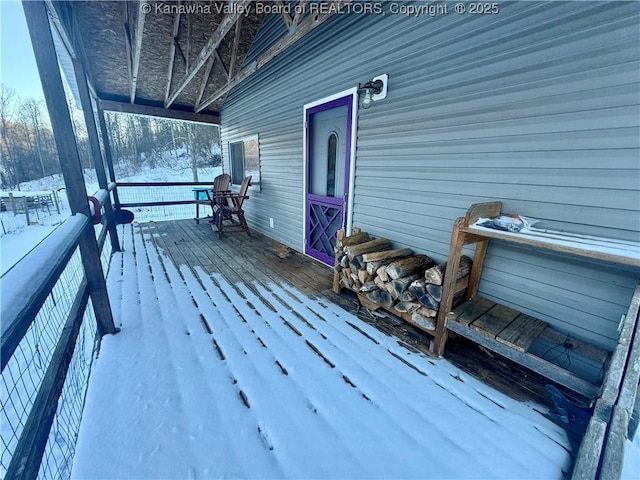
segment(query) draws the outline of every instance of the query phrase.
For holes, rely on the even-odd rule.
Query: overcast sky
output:
[[[21,2],[16,0],[0,0],[0,81],[9,88],[15,90],[18,95],[23,98],[30,97],[38,99],[44,99],[40,81],[28,32]]]

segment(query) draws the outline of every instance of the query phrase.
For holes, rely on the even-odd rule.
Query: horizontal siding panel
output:
[[[353,223],[374,235],[389,237],[395,246],[408,247],[443,261],[448,252],[453,221],[475,202],[501,200],[505,212],[520,213],[540,220],[540,227],[632,240],[640,238],[640,6],[635,2],[503,2],[498,15],[481,17],[450,15],[409,19],[400,15],[335,15],[232,91],[221,113],[224,158],[228,141],[259,134],[263,189],[246,204],[250,212],[250,225],[293,248],[302,250],[303,211],[303,105],[356,85],[384,72],[390,74],[388,98],[358,113],[358,124]],[[640,273],[636,270],[493,242],[489,250],[480,293],[542,319],[573,335],[611,349],[617,335],[617,325]],[[274,15],[265,21],[248,58],[254,58],[284,35],[282,19]],[[276,228],[269,229],[268,217],[274,218]]]

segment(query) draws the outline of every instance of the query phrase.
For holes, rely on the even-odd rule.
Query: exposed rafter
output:
[[[309,0],[300,0],[300,1],[296,10],[296,12],[295,16],[293,20],[293,24],[297,27],[299,25],[303,18],[306,12],[306,8],[308,1]]]
[[[323,13],[318,13],[307,17],[302,21],[294,32],[288,34],[261,55],[250,65],[241,70],[228,84],[220,89],[196,106],[195,111],[199,112],[229,92],[234,87],[243,81],[274,58],[332,16],[334,12],[340,11],[343,5],[351,3],[351,0],[336,1],[334,7],[323,10]]]
[[[228,70],[227,81],[231,81],[231,77],[233,76],[239,45],[239,42],[241,35],[242,16],[237,21],[235,30],[234,35],[234,40],[229,68]],[[199,97],[195,104],[197,105],[201,99]]]
[[[195,104],[198,104],[202,98],[211,73],[212,68],[215,61],[216,57],[212,56],[208,60],[198,93]]]
[[[229,71],[223,61],[217,49],[215,52],[215,56],[218,61],[219,62],[221,67],[224,72],[225,76],[229,77]]]
[[[184,77],[165,103],[165,108],[169,107],[192,80],[213,54],[229,30],[236,22],[241,15],[245,14],[246,10],[246,6],[250,4],[251,0],[238,0],[233,3],[233,11],[225,16],[216,30],[198,55],[197,60],[188,70]]]
[[[146,15],[145,12],[146,3],[139,1],[138,4],[138,9],[136,25],[134,32],[134,43],[132,47],[132,69],[130,99],[131,103],[134,103],[135,99],[138,73],[140,62],[140,56],[142,44],[144,25]]]
[[[180,18],[181,4],[181,0],[179,0],[177,4],[177,12],[174,17],[172,31],[172,39],[169,53],[169,57],[166,88],[165,86],[164,102],[166,103],[169,97],[170,89],[171,84],[173,76],[173,70],[176,48],[175,44],[179,29]]]
[[[287,11],[287,10],[282,0],[274,0],[274,2],[281,13],[281,16],[288,30],[289,29],[290,29],[293,22],[291,17]]]

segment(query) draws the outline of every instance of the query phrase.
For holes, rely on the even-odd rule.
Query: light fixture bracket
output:
[[[388,74],[383,74],[372,79],[363,84],[358,84],[358,94],[363,96],[362,104],[363,108],[368,108],[371,104],[373,102],[386,98],[387,92]]]

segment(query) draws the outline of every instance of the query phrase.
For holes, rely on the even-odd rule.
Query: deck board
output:
[[[419,329],[405,322],[386,317],[373,316],[365,308],[361,308],[356,295],[349,290],[337,295],[332,289],[333,269],[322,264],[257,232],[252,232],[251,238],[240,231],[226,231],[220,239],[207,221],[201,221],[199,225],[191,219],[178,221],[143,223],[143,230],[153,241],[160,251],[167,255],[178,269],[189,269],[197,278],[199,269],[210,275],[219,273],[231,285],[242,283],[252,290],[248,296],[264,297],[257,294],[259,286],[269,291],[271,285],[293,285],[308,297],[330,305],[335,304],[376,328],[385,334],[396,338],[397,343],[428,356],[430,337]],[[497,359],[487,357],[483,363],[482,352],[476,353],[474,362],[467,362],[468,350],[475,348],[470,342],[464,350],[450,349],[445,352],[445,358],[510,396],[519,399],[526,398],[544,404],[550,403],[542,381],[531,382],[525,391],[516,383],[504,381],[510,368],[517,377],[517,366],[509,366],[505,363],[500,374],[485,368],[486,364],[496,365]],[[467,302],[455,309],[456,321],[468,324],[489,310],[495,303],[477,296],[472,302]],[[527,372],[527,379],[537,378],[533,372]],[[242,299],[246,295],[242,292],[238,292]]]

